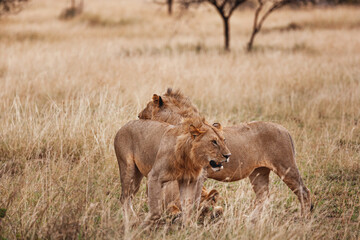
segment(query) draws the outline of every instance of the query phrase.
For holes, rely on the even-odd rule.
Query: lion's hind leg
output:
[[[141,181],[143,177],[143,176],[138,169],[133,161],[127,161],[125,162],[121,162],[119,163],[120,173],[122,192],[120,200],[123,205],[125,213],[130,209],[134,216],[135,215],[136,215],[132,205],[132,199],[135,194],[139,190]]]
[[[312,207],[310,193],[309,189],[305,186],[299,172],[298,168],[297,169],[296,165],[286,168],[282,167],[277,168],[276,171],[275,171],[288,187],[295,193],[299,200],[301,205],[301,215],[303,216],[308,214],[312,209]]]
[[[135,212],[132,205],[132,198],[135,193],[139,190],[140,184],[143,176],[137,168],[134,162],[131,158],[123,158],[121,154],[117,154],[118,161],[119,165],[120,174],[121,186],[122,191],[120,199],[123,207],[124,216],[124,220],[125,236],[128,236],[131,226],[131,218],[130,214],[136,216]]]

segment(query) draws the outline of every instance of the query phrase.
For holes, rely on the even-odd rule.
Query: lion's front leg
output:
[[[196,183],[195,201],[196,210],[197,208],[198,210],[201,201],[201,197],[203,190],[203,185],[207,175],[206,173],[207,172],[203,170],[201,174]]]
[[[197,188],[197,181],[179,181],[180,198],[183,215],[183,224],[186,225],[188,224],[192,213],[192,210],[194,207],[195,200]]]
[[[146,223],[151,223],[161,218],[161,207],[162,185],[158,178],[152,175],[149,175],[148,182],[148,199],[149,209],[150,211],[146,219]]]

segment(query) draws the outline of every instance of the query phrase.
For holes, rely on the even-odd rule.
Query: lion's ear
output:
[[[204,132],[202,131],[201,131],[193,125],[191,123],[189,130],[192,137],[195,138],[197,136],[198,136]]]
[[[157,94],[154,94],[152,98],[153,102],[160,107],[163,106],[164,103],[160,95],[159,97]]]
[[[222,130],[222,127],[220,123],[213,123],[213,127],[218,128],[216,129]]]

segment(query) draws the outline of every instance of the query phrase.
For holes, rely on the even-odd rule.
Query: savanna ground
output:
[[[33,0],[20,14],[3,18],[0,23],[0,207],[5,218],[0,219],[0,235],[1,239],[30,238],[81,238],[117,239],[122,238],[211,239],[360,239],[360,229],[360,8],[350,7],[307,9],[298,10],[284,9],[271,15],[255,42],[255,51],[249,55],[244,49],[250,35],[253,11],[248,9],[236,12],[231,20],[231,53],[223,52],[222,23],[212,7],[193,9],[179,17],[178,10],[172,18],[167,15],[165,7],[143,1],[86,1],[85,14],[69,21],[61,21],[57,19],[66,1]],[[220,121],[224,126],[254,120],[274,121],[288,128],[295,140],[298,166],[306,184],[312,193],[315,209],[310,219],[299,218],[300,206],[295,196],[275,174],[271,174],[271,197],[260,220],[254,224],[250,220],[254,196],[248,179],[232,183],[225,183],[208,180],[205,185],[219,190],[222,198],[219,204],[224,207],[224,215],[216,222],[193,223],[186,230],[168,224],[153,232],[141,233],[135,225],[125,237],[122,207],[119,200],[121,189],[113,142],[117,130],[128,121],[134,119],[153,93],[163,93],[169,86],[180,89],[189,96],[209,121]],[[134,207],[142,220],[148,210],[144,182],[134,200]],[[286,29],[291,22],[302,27],[297,30]]]

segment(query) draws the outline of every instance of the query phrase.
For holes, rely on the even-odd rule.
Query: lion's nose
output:
[[[138,116],[139,120],[140,118],[140,113]]]
[[[231,153],[227,153],[229,154],[223,154],[223,157],[228,158],[231,156]]]
[[[229,163],[229,157],[232,155],[229,153],[227,154],[223,154],[223,156],[225,159],[226,164],[228,161]]]

